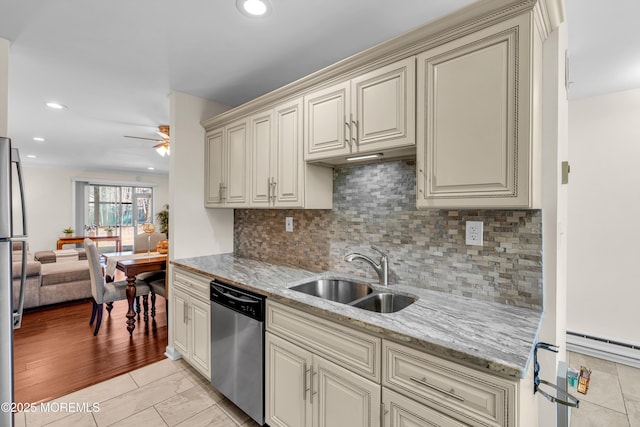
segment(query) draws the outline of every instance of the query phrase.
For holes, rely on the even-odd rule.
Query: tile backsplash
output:
[[[475,298],[535,309],[542,308],[542,216],[540,210],[416,210],[415,162],[411,159],[334,168],[334,197],[332,210],[236,209],[234,221],[234,250],[236,255],[320,271],[332,271],[350,273],[377,280],[377,275],[369,265],[357,260],[350,264],[343,260],[345,254],[356,251],[377,260],[379,256],[370,247],[375,246],[389,254],[390,283],[401,281],[417,286]],[[468,219],[484,223],[484,246],[469,246],[465,244],[465,223]],[[285,217],[294,217],[294,232],[285,232]]]

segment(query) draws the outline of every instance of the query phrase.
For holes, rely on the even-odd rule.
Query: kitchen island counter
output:
[[[238,257],[230,253],[173,260],[171,264],[213,278],[219,279],[265,295],[269,298],[317,315],[402,343],[457,362],[511,378],[521,378],[525,376],[537,337],[543,312],[498,303],[479,300],[421,288],[407,284],[391,284],[387,288],[371,283],[373,290],[409,294],[419,298],[415,303],[398,312],[385,314],[372,312],[290,290],[290,286],[321,278],[344,278],[361,282],[372,283],[370,279],[334,272],[317,272]]]

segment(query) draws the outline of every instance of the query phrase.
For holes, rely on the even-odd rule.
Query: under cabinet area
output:
[[[189,364],[210,380],[211,374],[210,366],[211,332],[211,319],[209,295],[209,278],[178,268],[174,266],[170,303],[170,309],[169,313],[172,318],[173,340],[173,346]]]
[[[309,426],[345,427],[358,426],[472,426],[513,427],[522,425],[517,418],[516,408],[520,380],[503,378],[481,372],[392,341],[387,340],[267,299],[265,366],[265,403],[266,421],[269,425],[282,427]]]
[[[417,139],[417,208],[468,208],[485,207],[536,208],[539,202],[540,127],[539,94],[541,90],[541,39],[533,13],[529,12],[459,38],[426,51],[417,56]]]
[[[339,162],[343,162],[345,156],[355,155],[406,147],[415,147],[415,57],[409,57],[341,83],[312,92],[304,97],[305,107],[305,160],[312,161],[335,159]],[[407,152],[413,153],[413,148]]]

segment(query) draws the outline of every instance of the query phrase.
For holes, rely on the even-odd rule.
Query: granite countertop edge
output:
[[[369,279],[337,272],[317,272],[240,257],[228,253],[171,260],[171,264],[196,273],[228,282],[314,314],[364,330],[385,338],[421,349],[431,354],[502,376],[513,378],[524,378],[537,340],[543,312],[492,302],[484,301],[403,284],[393,284],[388,287],[383,287],[374,283]],[[376,313],[293,291],[289,287],[319,278],[349,279],[369,284],[377,291],[388,291],[407,294],[419,298],[415,303],[398,312],[385,314]]]

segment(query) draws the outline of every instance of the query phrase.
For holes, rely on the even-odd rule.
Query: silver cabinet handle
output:
[[[352,145],[351,140],[351,128],[350,124],[346,119],[346,115],[345,118],[345,123],[344,121],[345,128],[345,132],[344,139],[346,145],[347,143],[350,147]],[[347,138],[347,129],[349,131],[349,135]]]
[[[466,400],[459,395],[455,394],[455,390],[453,388],[449,391],[446,390],[434,385],[428,383],[425,377],[421,379],[411,376],[410,380],[435,390],[446,395],[454,398],[463,402]]]
[[[273,176],[270,186],[271,184],[272,190],[272,195],[271,197],[273,201],[273,203],[275,203],[276,197],[276,189],[277,183],[274,177]]]
[[[227,188],[225,184],[221,182],[219,185],[220,200],[223,201],[226,199],[226,192],[225,192]]]
[[[308,374],[310,370],[306,368],[308,367],[307,366],[306,361],[303,366],[304,373],[303,378],[303,401],[306,401],[306,397],[307,391],[311,390],[308,388],[307,387],[307,374]]]
[[[358,143],[359,145],[358,136],[358,125],[357,121],[353,120],[352,113],[351,115],[351,123],[355,128],[355,137],[354,139],[352,135],[353,140],[357,147]]]
[[[381,427],[385,426],[385,419],[386,415],[388,412],[385,408],[385,407],[384,403],[381,403],[380,406],[380,427]]]
[[[314,366],[311,366],[310,385],[310,403],[313,404],[313,395],[317,394],[317,392],[314,392],[313,389],[313,385],[314,381],[313,379],[316,374],[317,376],[317,372],[314,372],[313,367]]]
[[[185,324],[188,323],[188,305],[186,301],[183,301],[183,320]]]

